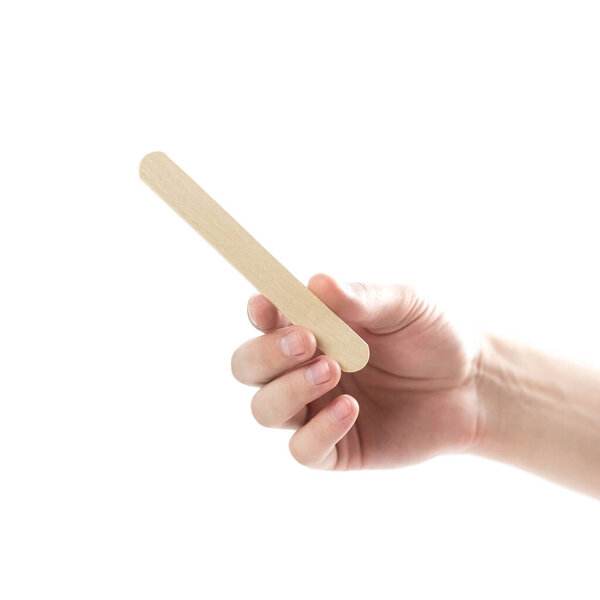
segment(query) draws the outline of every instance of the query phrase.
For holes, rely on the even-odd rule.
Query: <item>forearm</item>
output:
[[[474,449],[475,453],[529,470],[567,486],[600,497],[600,373],[551,357],[521,345],[488,336],[483,341],[477,387],[480,401],[480,423],[479,440]]]

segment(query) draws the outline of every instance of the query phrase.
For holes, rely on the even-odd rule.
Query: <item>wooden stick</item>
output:
[[[321,351],[338,361],[343,371],[354,372],[363,368],[369,360],[369,348],[366,342],[286,269],[182,170],[162,152],[153,152],[144,157],[140,165],[140,178],[201,235],[261,293],[271,301],[292,323],[306,327],[314,334]]]

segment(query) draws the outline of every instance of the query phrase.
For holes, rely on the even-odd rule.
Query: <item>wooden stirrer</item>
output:
[[[366,342],[284,267],[180,168],[162,152],[152,152],[142,159],[139,170],[141,179],[203,237],[261,293],[273,303],[292,323],[303,326],[313,332],[320,350],[338,361],[343,371],[354,372],[363,368],[369,360],[369,348]]]

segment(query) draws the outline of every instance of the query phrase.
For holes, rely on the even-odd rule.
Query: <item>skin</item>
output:
[[[580,490],[600,496],[600,375],[488,335],[472,342],[439,308],[420,297],[412,288],[401,285],[386,286],[340,283],[322,273],[311,278],[308,287],[370,345],[370,363],[358,373],[342,373],[336,361],[319,353],[312,332],[291,324],[263,295],[252,296],[248,304],[248,317],[263,334],[244,343],[232,354],[232,373],[239,382],[258,387],[250,405],[255,419],[264,426],[295,429],[288,446],[296,461],[313,468],[343,470],[367,468],[391,468],[416,463],[443,453],[470,452],[519,466]]]

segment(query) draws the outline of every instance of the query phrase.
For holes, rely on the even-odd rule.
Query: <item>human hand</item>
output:
[[[253,296],[248,303],[248,315],[254,326],[265,334],[241,344],[232,355],[232,372],[239,382],[260,387],[252,399],[251,407],[256,420],[264,426],[296,429],[290,440],[290,452],[300,463],[316,468],[340,470],[395,467],[415,463],[445,452],[460,452],[468,449],[478,441],[479,408],[476,387],[478,353],[439,309],[421,298],[410,287],[355,284],[341,285],[327,275],[315,275],[307,286],[341,318],[349,324],[370,345],[370,360],[365,368],[356,373],[342,373],[336,361],[317,352],[315,337],[307,329],[293,325],[262,295]]]

